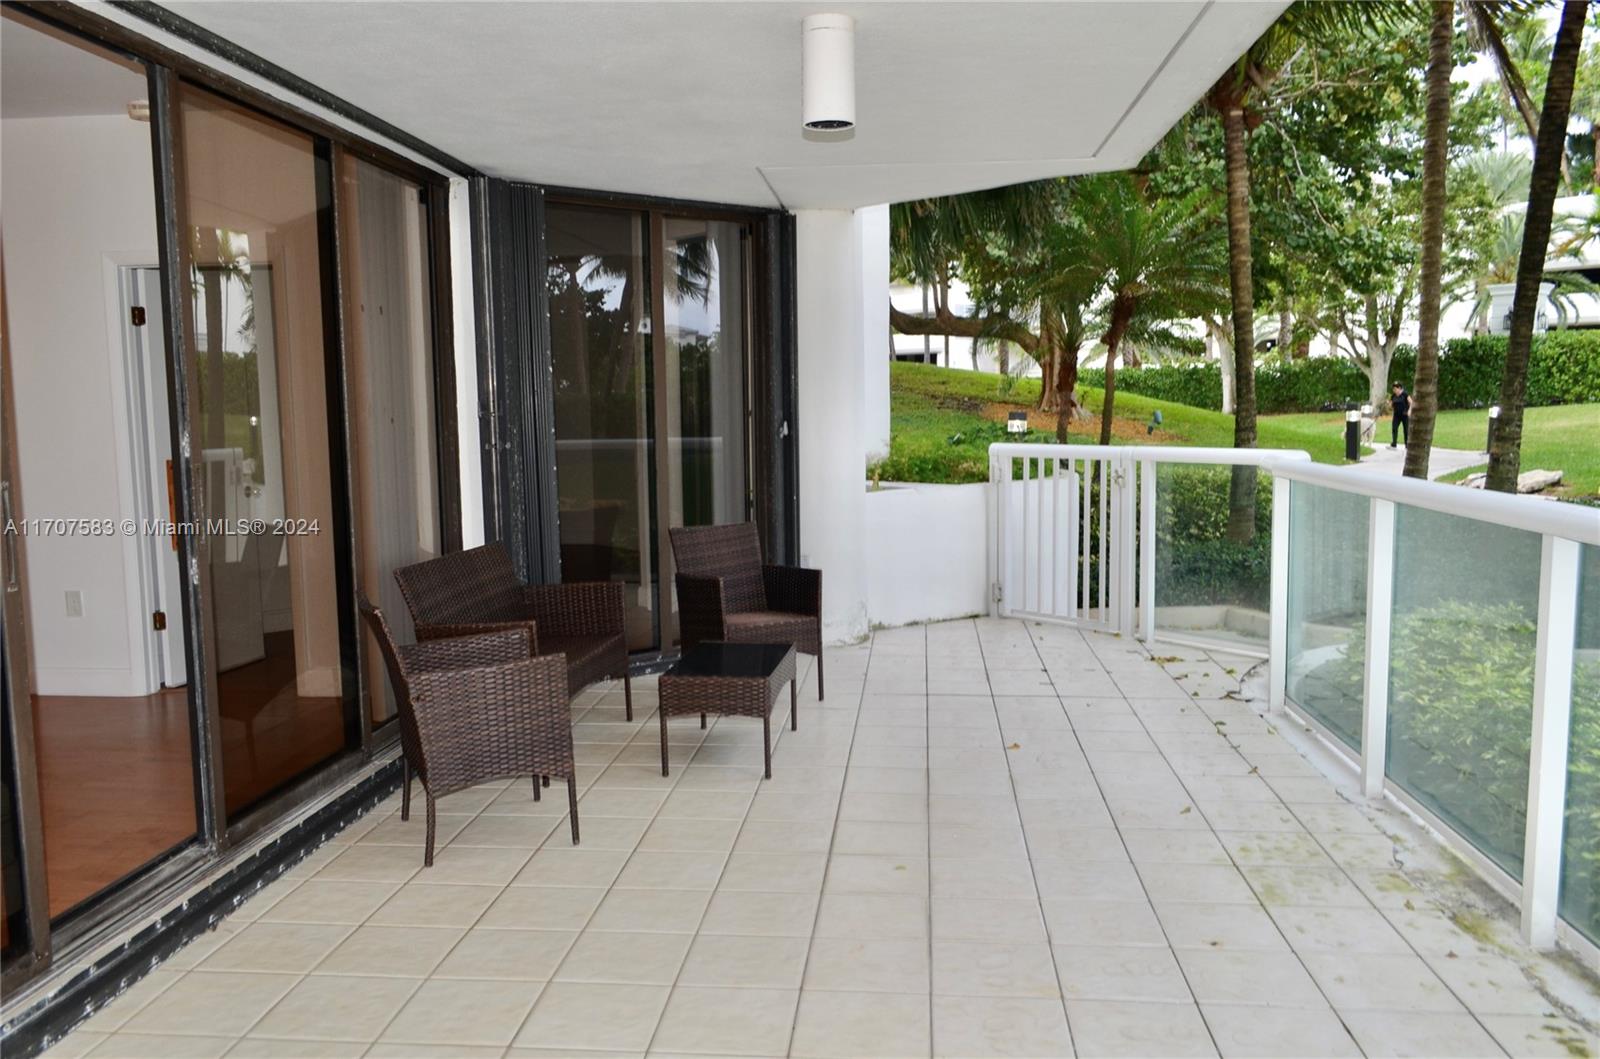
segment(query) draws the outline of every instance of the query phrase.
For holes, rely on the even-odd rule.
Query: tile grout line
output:
[[[995,716],[996,726],[1006,763],[1008,783],[1011,787],[1013,805],[1035,893],[1034,899],[1044,931],[1051,966],[1056,982],[1064,1024],[1067,1029],[1069,1045],[1074,1055],[1079,1051],[1071,1019],[1066,1007],[1067,998],[1059,966],[1055,958],[1055,945],[1052,931],[1043,907],[1043,898],[1034,864],[1032,848],[1022,816],[1005,728],[1000,720],[989,674],[988,657],[983,648],[983,637],[978,635],[980,657],[984,663],[986,681],[990,683],[990,704]],[[1029,632],[1029,641],[1043,671],[1050,677]],[[1066,711],[1057,691],[1057,703]],[[1051,677],[1052,691],[1057,690]]]
[[[517,1047],[517,1040],[525,1030],[550,986],[554,984],[561,969],[571,956],[572,951],[576,948],[601,907],[616,889],[616,881],[620,879],[639,850],[638,845],[659,817],[660,812],[673,792],[677,790],[682,779],[683,773],[693,762],[705,745],[704,736],[698,743],[683,764],[676,778],[674,778],[660,804],[655,807],[643,832],[630,849],[626,851],[627,855],[616,873],[604,887],[604,891],[591,910],[584,918],[584,923],[575,930],[572,942],[563,953],[560,959],[552,969],[549,976],[542,984],[533,1004],[525,1014],[512,1035],[510,1044],[506,1046],[507,1050]],[[651,711],[634,729],[627,743],[623,744],[624,750],[619,750],[606,768],[618,763],[618,759],[626,748],[640,741],[649,725],[649,718],[658,713],[660,707],[658,698],[655,710]],[[665,1012],[666,1002],[664,1002],[661,1011],[657,1016],[657,1030],[661,1017]],[[585,794],[594,789],[595,784],[591,783]],[[531,1044],[524,1047],[546,1047],[542,1044],[536,1045]],[[596,776],[596,784],[605,770],[602,768],[601,774]],[[670,1001],[671,990],[669,986],[667,1001]],[[620,789],[649,789],[647,788],[616,788]],[[621,851],[596,851],[600,852],[623,852]],[[656,1031],[652,1029],[652,1040]],[[687,950],[683,959],[687,960]],[[724,871],[726,866],[726,856],[724,862]],[[657,717],[657,726],[660,723]],[[723,719],[719,717],[719,722]]]
[[[820,919],[829,876],[831,869],[845,792],[849,778],[849,770],[864,704],[875,642],[875,634],[869,629],[867,641],[867,666],[863,673],[861,690],[857,697],[854,720],[851,726],[851,737],[846,749],[844,770],[827,850],[824,856],[824,870],[813,918],[812,928],[806,944],[806,953],[801,970],[801,984],[797,992],[795,1010],[791,1020],[789,1037],[784,1050],[784,1056],[792,1056],[798,1024],[800,1007],[804,999],[806,977]]]
[[[323,965],[329,959],[339,946],[315,962],[310,969],[299,974],[296,982],[275,1001],[259,1016],[249,1024],[236,1040],[234,1045],[230,1047],[230,1051],[240,1042],[250,1037],[250,1032],[268,1018],[274,1011],[278,1010],[289,996],[302,986],[313,980],[313,976],[317,968]],[[340,940],[341,945],[365,926],[371,925],[371,919],[399,894],[403,891],[406,885],[414,880],[424,868],[416,867],[406,877],[400,880],[398,886],[375,907]],[[422,988],[429,979],[428,973],[416,977],[414,985],[394,1013],[389,1016],[363,1050],[363,1055],[367,1054],[377,1044],[383,1033],[409,1002]],[[391,809],[387,816],[347,846],[346,850],[340,852],[318,871],[324,870],[347,853],[357,848],[361,839],[378,827],[392,819],[398,819],[399,809]],[[470,815],[468,823],[454,833],[443,845],[439,846],[437,852],[442,853],[460,832],[481,816],[486,808],[499,798],[499,794]],[[351,975],[347,977],[374,977],[386,980],[405,979],[411,976],[391,976]],[[402,846],[392,848],[415,849],[415,854],[421,854],[425,848],[424,844],[416,847]],[[426,827],[426,796],[424,793],[422,811],[424,815],[422,826]],[[381,884],[388,880],[348,880],[353,882],[364,881],[375,881]],[[316,874],[302,881],[301,885],[316,878]],[[251,925],[261,922],[259,916]],[[510,788],[508,783],[507,788],[501,788],[501,793]],[[270,909],[263,909],[263,914],[269,913]],[[373,848],[384,848],[373,844]],[[296,886],[294,890],[299,890],[301,886]],[[275,901],[273,908],[280,903]],[[448,953],[439,962],[448,957]],[[323,881],[340,881],[328,879]],[[529,859],[533,854],[530,850]],[[466,814],[451,814],[455,815],[468,815]]]
[[[1145,723],[1144,718],[1134,711],[1142,729],[1155,747],[1156,751],[1183,790],[1186,798],[1205,823],[1213,838],[1222,849],[1230,864],[1249,889],[1255,899],[1255,904],[1266,916],[1298,964],[1322,997],[1328,1008],[1340,1022],[1351,1042],[1362,1054],[1366,1054],[1345,1021],[1342,1015],[1327,995],[1322,985],[1305,965],[1302,956],[1289,940],[1282,927],[1272,915],[1270,910],[1262,899],[1261,895],[1235,858],[1233,852],[1226,847],[1218,837],[1218,829],[1193,794],[1183,776],[1173,766],[1164,748],[1152,735]],[[1210,716],[1199,704],[1196,698],[1188,693],[1187,689],[1183,689],[1186,701],[1196,709],[1209,723],[1213,720]],[[1234,750],[1246,764],[1250,764],[1230,741],[1227,735],[1217,730],[1213,724],[1211,730]],[[1204,1008],[1196,998],[1196,1007],[1205,1023],[1215,1042],[1215,1033],[1211,1029],[1210,1020],[1206,1018]],[[1156,664],[1148,646],[1140,644],[1139,648],[1152,664]],[[1171,946],[1169,937],[1169,947],[1173,952],[1175,962],[1178,962],[1180,972],[1184,974],[1186,982],[1188,978],[1187,972],[1183,970],[1182,961],[1177,961],[1176,949]],[[1279,803],[1287,807],[1275,790],[1267,785]],[[1166,931],[1165,924],[1161,925],[1165,937]],[[1138,868],[1135,864],[1135,871],[1138,872]],[[1157,915],[1158,924],[1161,918]],[[1166,667],[1162,666],[1164,673]]]
[[[1155,909],[1155,905],[1138,864],[1127,845],[1124,830],[1115,813],[1110,810],[1110,802],[1106,798],[1104,789],[1100,781],[1098,772],[1083,745],[1075,724],[1071,729],[1090,774],[1100,794],[1102,801],[1106,803],[1108,815],[1128,858],[1129,866],[1139,881],[1140,889],[1166,944],[1167,952],[1176,966],[1188,992],[1195,1011],[1199,1016],[1215,1051],[1221,1056],[1222,1050],[1218,1044],[1215,1032],[1206,1018],[1204,1010],[1194,991],[1188,972],[1178,958],[1176,949],[1165,924]],[[1116,677],[1104,663],[1095,647],[1088,639],[1088,635],[1080,633],[1086,646],[1096,663],[1118,689],[1123,701],[1134,715],[1147,739],[1154,742],[1144,724],[1144,720],[1133,709],[1128,696],[1121,691],[1121,685],[1116,681]],[[1029,636],[1037,652],[1038,648],[1030,627]],[[1055,685],[1055,679],[1045,667],[1053,688]],[[1190,794],[1185,786],[1185,796]],[[1068,714],[1069,725],[1072,719]],[[1168,763],[1169,771],[1173,771]],[[1162,760],[1166,761],[1164,754]]]
[[[761,792],[761,784],[766,782],[764,775],[756,777],[754,790],[739,821],[739,826],[729,847],[716,881],[709,892],[709,895],[693,932],[689,934],[690,941],[667,992],[666,1000],[660,1013],[657,1017],[655,1027],[652,1031],[650,1039],[645,1048],[646,1056],[651,1053],[667,1010],[670,1006],[674,995],[678,990],[683,971],[700,937],[700,931],[709,913],[710,907],[716,896],[722,881],[726,876],[728,866],[733,856],[737,851],[737,843],[746,826],[750,821],[750,814],[753,810],[754,802]],[[799,689],[803,676],[797,668],[796,674],[793,678],[795,698],[791,708],[797,710],[797,701]],[[771,751],[774,757],[781,743],[786,730],[784,725],[780,723],[778,737]],[[684,766],[685,771],[693,763],[693,759],[698,756],[706,741],[702,740],[695,753]],[[799,997],[799,987],[796,991],[796,1009],[798,1009]],[[719,716],[716,724],[721,724],[727,717]],[[652,818],[652,827],[656,819]],[[778,698],[781,702],[781,691]]]
[[[1366,903],[1363,907],[1375,912],[1406,946],[1406,947],[1434,976],[1451,996],[1459,1003],[1464,1011],[1471,1016],[1476,1024],[1503,1053],[1509,1054],[1507,1049],[1501,1043],[1499,1039],[1482,1020],[1479,1015],[1467,1001],[1457,993],[1455,989],[1434,969],[1430,961],[1418,950],[1410,939],[1393,925],[1381,907],[1376,904],[1368,893],[1356,883],[1354,878],[1340,861],[1334,856],[1315,831],[1308,827],[1290,803],[1286,800],[1267,782],[1265,777],[1260,777],[1258,773],[1252,771],[1252,775],[1257,775],[1273,792],[1278,801],[1317,846],[1334,866],[1338,873],[1343,878],[1360,893]],[[1309,968],[1305,968],[1305,964],[1298,951],[1288,939],[1281,926],[1272,914],[1270,910],[1263,901],[1262,906],[1287,944],[1289,944],[1291,951],[1295,952],[1297,959],[1308,975],[1318,987],[1319,992],[1323,992],[1325,999],[1329,999],[1329,1005],[1354,1040],[1354,1035],[1345,1021],[1343,1014],[1326,995],[1321,985],[1311,973]],[[1247,765],[1253,770],[1257,767],[1239,746],[1235,745],[1225,733],[1223,738],[1233,752]],[[1258,715],[1269,729],[1276,729],[1276,723],[1264,715]],[[1240,873],[1260,901],[1259,893],[1241,868]],[[1337,790],[1337,786],[1332,779],[1323,774],[1319,768],[1317,772]],[[1285,745],[1298,756],[1304,758],[1292,744],[1284,740]],[[1210,719],[1210,713],[1200,704],[1200,700],[1195,699],[1197,707]],[[1379,834],[1393,843],[1391,838],[1380,830]],[[1354,804],[1347,800],[1343,800],[1338,804]],[[1225,848],[1225,852],[1229,852],[1230,860],[1232,860],[1232,853]],[[1386,1010],[1384,1009],[1354,1009],[1358,1010]],[[1559,1012],[1561,1005],[1555,1005]],[[1356,1047],[1360,1047],[1359,1042]]]
[[[480,924],[483,918],[493,906],[512,886],[517,878],[528,866],[536,855],[545,848],[552,836],[561,831],[561,825],[563,821],[567,820],[571,813],[570,808],[556,818],[551,828],[540,841],[538,845],[529,850],[527,855],[513,874],[508,882],[500,886],[497,894],[474,918],[472,923],[468,925],[456,942],[422,977],[417,988],[413,990],[379,1030],[374,1039],[364,1051],[362,1055],[369,1055],[382,1041],[383,1035],[404,1012],[406,1007],[422,990],[428,983],[434,980],[433,975],[438,968],[444,965],[465,940],[468,934]],[[503,815],[514,816],[520,814],[487,814],[488,808],[496,803],[504,793],[511,790],[520,782],[520,778],[509,782],[500,792],[473,815],[467,826],[486,815]],[[519,1022],[517,1029],[513,1031],[510,1042],[504,1048],[514,1047],[516,1036],[520,1031],[522,1025],[551,981],[553,981],[554,971],[551,978],[539,983],[539,989],[534,995],[533,1003],[529,1007],[529,1011],[524,1014],[522,1022]],[[583,709],[573,720],[574,726],[589,715],[594,709],[598,708],[598,700]],[[442,854],[467,827],[460,829],[438,849],[437,853]],[[427,869],[421,867],[400,885],[402,890],[406,884],[417,880],[417,876]],[[601,771],[610,766],[620,754],[620,750],[613,754]],[[580,798],[593,788],[592,781],[584,790]],[[574,756],[574,773],[577,773],[576,750]],[[563,960],[573,946],[569,945],[563,955]],[[331,951],[318,965],[325,962],[332,955]],[[538,777],[534,776],[531,782],[536,784],[540,782]],[[371,915],[376,915],[378,910],[385,906],[381,905]],[[308,972],[306,976],[308,979],[315,970],[314,967],[312,972]],[[398,810],[392,812],[390,816],[397,816]],[[522,814],[532,817],[537,818],[536,814]],[[532,802],[531,790],[527,799]],[[574,938],[572,945],[576,945],[576,938]],[[555,791],[554,783],[550,790]],[[369,925],[365,921],[362,926]],[[424,803],[424,813],[427,811]],[[517,848],[515,847],[500,847],[504,848]],[[395,1042],[399,1043],[411,1043],[409,1042]],[[473,847],[460,847],[464,848],[475,848]]]
[[[1110,824],[1117,834],[1117,839],[1122,845],[1122,850],[1128,857],[1128,867],[1133,870],[1133,877],[1139,879],[1139,893],[1144,894],[1144,901],[1150,908],[1150,915],[1155,921],[1155,926],[1162,931],[1162,938],[1166,943],[1166,950],[1184,983],[1184,989],[1189,990],[1189,999],[1200,1019],[1200,1023],[1205,1027],[1206,1037],[1211,1037],[1211,1047],[1219,1054],[1223,1054],[1216,1041],[1216,1035],[1205,1016],[1205,1008],[1200,1007],[1200,998],[1195,997],[1194,985],[1190,984],[1189,975],[1178,956],[1178,950],[1173,944],[1173,939],[1166,929],[1166,925],[1155,910],[1155,902],[1150,895],[1150,889],[1128,844],[1128,839],[1123,833],[1123,827],[1117,820],[1117,814],[1113,813],[1103,785],[1088,751],[1083,746],[1083,739],[1078,734],[1077,725],[1072,725],[1072,715],[1067,712],[1067,724],[1072,732],[1072,741],[1077,742],[1078,750],[1083,756],[1083,762],[1094,782],[1094,790],[1098,790],[1102,802],[1106,807],[1106,816],[1110,816]],[[1144,726],[1144,720],[1133,708],[1133,704],[1122,690],[1122,685],[1118,685],[1117,679],[1101,658],[1085,632],[1078,632],[1078,636],[1094,661],[1107,676],[1117,690],[1128,710],[1139,723],[1139,729],[1144,732],[1144,737],[1154,744],[1154,739],[1150,739],[1150,734]],[[1038,641],[1034,639],[1034,630],[1030,629],[1026,631],[1030,642],[1034,644],[1034,651],[1038,651]],[[1046,666],[1045,675],[1050,678],[1051,689],[1056,685],[1056,679]],[[1062,702],[1062,712],[1066,712],[1066,702]],[[1184,789],[1186,796],[1190,790]],[[1043,662],[1042,655],[1039,662]]]

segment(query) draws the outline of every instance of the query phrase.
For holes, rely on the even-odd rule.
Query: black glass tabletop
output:
[[[703,642],[688,650],[666,673],[667,676],[686,677],[703,677],[712,676],[762,678],[771,676],[794,648],[790,645],[772,645],[717,642]]]

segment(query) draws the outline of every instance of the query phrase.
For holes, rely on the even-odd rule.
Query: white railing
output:
[[[989,572],[997,613],[1168,640],[1267,655],[1270,709],[1291,708],[1353,761],[1367,797],[1390,796],[1427,820],[1521,908],[1523,935],[1540,947],[1567,940],[1593,963],[1600,957],[1591,940],[1600,924],[1600,882],[1588,883],[1583,932],[1562,918],[1563,833],[1584,548],[1600,549],[1600,510],[1312,463],[1304,452],[1287,451],[1001,443],[990,448]],[[1450,803],[1451,783],[1429,785],[1427,768],[1450,765],[1448,749],[1411,740],[1402,750],[1390,747],[1391,667],[1418,664],[1412,655],[1396,660],[1395,649],[1415,650],[1415,637],[1396,645],[1396,594],[1415,596],[1421,570],[1396,570],[1396,550],[1448,565],[1452,541],[1428,539],[1426,517],[1466,520],[1444,524],[1473,545],[1460,558],[1503,568],[1466,569],[1457,584],[1469,604],[1489,575],[1510,583],[1535,622],[1531,702],[1505,702],[1503,710],[1530,710],[1527,802],[1508,811],[1527,814],[1518,851],[1472,835],[1472,812]],[[1252,466],[1272,476],[1270,545],[1270,573],[1265,614],[1252,613],[1254,641],[1224,624],[1195,630],[1165,616],[1206,609],[1172,604],[1159,581],[1158,552],[1188,526],[1157,526],[1168,465]],[[1304,703],[1295,701],[1288,675],[1296,668],[1312,675],[1333,670],[1350,684],[1348,722],[1341,734],[1314,705],[1313,680],[1301,680]],[[1343,526],[1293,514],[1292,495],[1309,507],[1337,493],[1341,509],[1365,515]],[[1537,568],[1491,554],[1508,531],[1537,535]],[[1321,597],[1343,599],[1350,610],[1331,625],[1305,618]],[[1512,549],[1532,555],[1534,540],[1513,535]],[[1290,659],[1290,613],[1298,613],[1295,657]],[[1402,511],[1412,529],[1402,542],[1398,527]],[[1402,707],[1413,720],[1421,708],[1408,698]],[[1416,622],[1419,608],[1409,605],[1400,618]],[[1177,516],[1177,491],[1167,507],[1169,522]],[[1579,837],[1600,849],[1600,835]],[[1291,565],[1291,535],[1300,542]]]

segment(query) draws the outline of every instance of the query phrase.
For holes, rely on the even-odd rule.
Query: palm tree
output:
[[[1489,245],[1487,265],[1478,281],[1476,297],[1471,312],[1481,327],[1486,324],[1492,299],[1488,288],[1492,285],[1515,284],[1525,237],[1526,213],[1520,209],[1506,211],[1500,216]],[[1600,286],[1588,280],[1577,270],[1552,270],[1543,272],[1539,281],[1554,285],[1551,300],[1557,315],[1557,327],[1565,327],[1577,310],[1572,296],[1600,294]],[[1560,235],[1547,251],[1547,260],[1564,258],[1576,261],[1582,260],[1573,244],[1583,231],[1583,219],[1564,216],[1552,219],[1552,229]]]
[[[954,335],[994,345],[1004,371],[1010,344],[1039,360],[1048,379],[1051,367],[1035,328],[1038,306],[1031,287],[1035,280],[1015,263],[1036,258],[1039,234],[1052,226],[1060,198],[1060,182],[1051,180],[1006,187],[987,191],[893,204],[890,215],[891,273],[898,278],[930,287],[935,296],[929,316],[910,315],[890,305],[890,325],[895,332],[911,335]],[[958,314],[950,309],[948,295],[952,282],[960,274],[979,303],[971,314]],[[1042,402],[1053,395],[1051,387],[1042,387]]]
[[[1130,174],[1116,173],[1080,178],[1072,183],[1072,237],[1081,250],[1085,275],[1098,278],[1106,329],[1102,340],[1106,348],[1104,400],[1100,428],[1100,445],[1109,444],[1114,406],[1116,361],[1123,341],[1138,318],[1170,320],[1214,309],[1225,300],[1226,261],[1217,216],[1202,193],[1153,201],[1146,200]]]
[[[1250,212],[1250,173],[1247,148],[1247,130],[1260,116],[1251,112],[1252,102],[1266,93],[1306,39],[1360,35],[1408,17],[1408,4],[1321,3],[1316,0],[1296,0],[1209,90],[1204,103],[1217,114],[1223,126],[1235,401],[1234,446],[1240,448],[1255,447],[1257,433],[1254,368],[1254,306]],[[1230,490],[1229,539],[1243,543],[1254,536],[1256,477],[1254,468],[1236,467]]]
[[[1563,5],[1551,58],[1535,147],[1523,243],[1518,268],[1501,391],[1501,415],[1492,442],[1486,487],[1514,493],[1520,468],[1520,448],[1528,366],[1540,284],[1545,268],[1556,196],[1561,177],[1561,161],[1565,155],[1569,111],[1589,0],[1568,0]]]
[[[1484,151],[1474,155],[1466,161],[1465,168],[1487,188],[1491,204],[1498,209],[1524,200],[1531,175],[1531,159],[1522,154],[1505,151]]]
[[[1426,479],[1437,403],[1439,334],[1443,268],[1443,235],[1451,92],[1450,82],[1454,67],[1453,47],[1455,6],[1453,0],[1432,0],[1430,11],[1423,164],[1419,278],[1419,333],[1412,393],[1412,415],[1408,430],[1404,475]]]

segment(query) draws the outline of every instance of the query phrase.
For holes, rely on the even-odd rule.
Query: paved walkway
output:
[[[648,683],[636,722],[625,722],[618,692],[592,691],[578,705],[584,845],[569,846],[562,797],[532,802],[527,782],[479,788],[442,801],[437,865],[421,869],[421,814],[402,824],[393,798],[73,1032],[53,1054],[108,1056],[806,1056],[1532,1056],[1594,1053],[1597,1000],[1589,979],[1517,947],[1504,908],[1397,814],[1368,808],[1296,750],[1304,735],[1239,696],[1251,660],[1013,621],[972,620],[880,631],[869,645],[829,651],[829,700],[819,706],[808,669],[797,733],[781,730],[772,781],[760,779],[759,725],[740,719],[674,722],[675,769],[662,778]]]
[[[1429,479],[1436,479],[1459,470],[1486,464],[1489,458],[1485,453],[1436,447],[1430,450]],[[1399,476],[1403,470],[1406,450],[1403,445],[1393,449],[1388,448],[1387,442],[1374,446],[1372,453],[1362,458],[1358,465],[1363,468]],[[1385,421],[1380,421],[1379,426],[1383,428],[1385,438],[1387,427]]]

